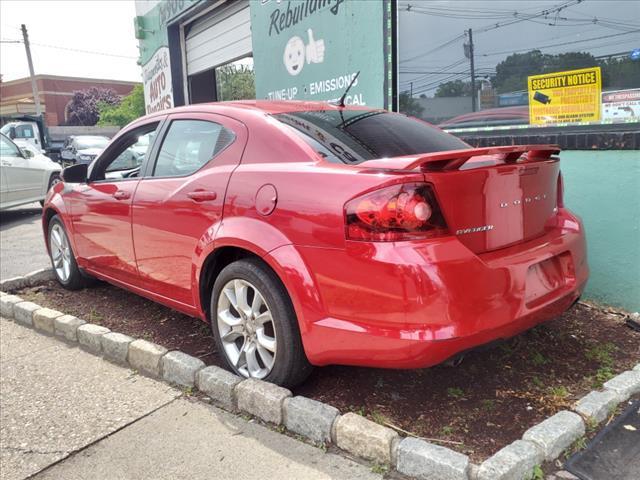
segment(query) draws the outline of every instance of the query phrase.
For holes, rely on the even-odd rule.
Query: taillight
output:
[[[430,186],[424,183],[404,183],[383,188],[353,199],[345,204],[346,235],[349,240],[371,241],[395,241],[430,238],[448,234],[447,226],[432,190]]]
[[[557,207],[560,208],[564,208],[564,190],[563,177],[561,172],[559,172],[557,183]]]

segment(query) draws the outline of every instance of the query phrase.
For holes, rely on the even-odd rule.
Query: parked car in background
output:
[[[105,136],[78,135],[69,137],[63,146],[60,155],[63,161],[84,164],[89,164],[102,152],[109,142],[109,138]]]
[[[0,134],[0,209],[4,209],[38,201],[42,202],[49,188],[59,182],[61,167],[43,154],[35,147],[31,145],[21,148],[4,134]]]
[[[451,130],[459,128],[471,128],[510,125],[525,125],[529,124],[529,113],[528,106],[518,106],[495,108],[482,110],[457,116],[446,121],[438,125],[439,127],[447,130]]]
[[[48,195],[41,220],[57,281],[70,290],[83,287],[89,274],[211,323],[216,349],[235,373],[290,386],[305,380],[313,365],[341,364],[393,368],[420,368],[437,364],[478,346],[512,336],[561,314],[578,300],[589,277],[583,223],[565,207],[557,146],[540,145],[476,148],[424,122],[386,111],[313,102],[248,101],[190,106],[150,114],[125,127],[91,165],[75,165],[63,170],[64,184],[56,185]],[[140,166],[119,176],[117,162],[141,136],[154,134]]]

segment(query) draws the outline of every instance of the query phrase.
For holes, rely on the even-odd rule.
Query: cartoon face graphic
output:
[[[294,36],[290,38],[285,47],[283,59],[286,68],[289,74],[294,76],[299,74],[304,66],[305,58],[305,46],[303,40],[298,36]]]

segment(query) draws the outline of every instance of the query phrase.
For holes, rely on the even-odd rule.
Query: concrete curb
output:
[[[604,391],[593,391],[575,403],[571,411],[562,411],[527,430],[522,438],[505,447],[478,466],[471,464],[468,457],[453,450],[412,437],[400,437],[396,431],[380,425],[354,413],[341,414],[335,407],[300,396],[293,397],[289,390],[257,379],[244,379],[216,366],[206,366],[198,359],[180,351],[172,351],[142,339],[136,339],[63,313],[43,307],[6,292],[36,285],[54,278],[52,269],[46,269],[0,282],[0,312],[2,316],[42,333],[59,337],[70,343],[75,343],[88,352],[179,387],[196,388],[210,398],[213,403],[230,412],[245,412],[271,424],[279,425],[315,444],[331,443],[351,454],[378,464],[391,466],[402,473],[420,479],[491,480],[524,480],[532,477],[534,467],[545,461],[552,461],[585,433],[585,423],[596,425],[604,420],[617,405],[640,391],[640,364],[604,383]]]

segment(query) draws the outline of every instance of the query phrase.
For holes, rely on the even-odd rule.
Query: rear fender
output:
[[[247,217],[227,217],[211,226],[202,236],[198,242],[192,261],[192,291],[196,292],[194,300],[201,318],[205,319],[206,315],[201,306],[200,290],[199,286],[201,274],[206,261],[215,250],[225,247],[236,247],[250,252],[264,259],[270,251],[292,242],[278,230],[269,224],[261,220]]]

